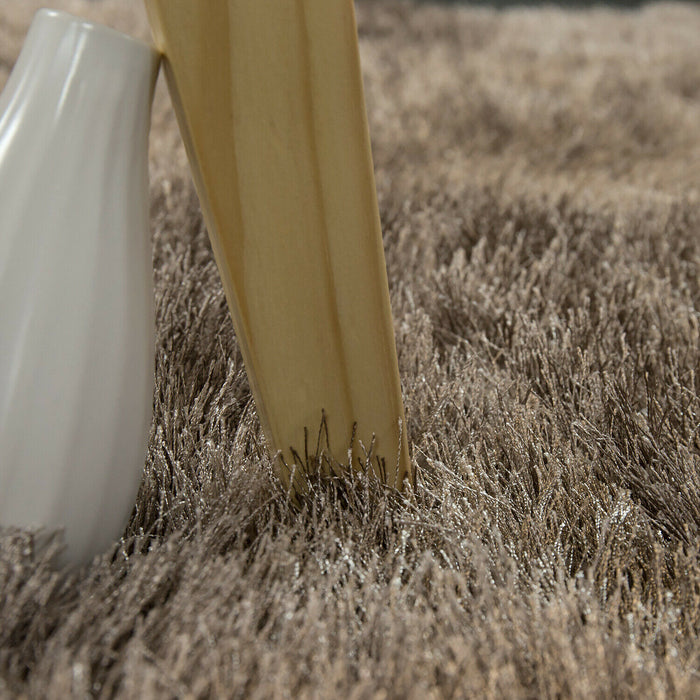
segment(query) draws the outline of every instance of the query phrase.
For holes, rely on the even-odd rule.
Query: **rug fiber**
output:
[[[151,141],[153,260],[157,314],[154,413],[142,487],[123,540],[82,571],[59,576],[23,533],[0,537],[0,696],[165,698],[700,697],[700,281],[700,9],[692,4],[656,3],[633,11],[463,8],[366,1],[358,4],[359,33],[400,368],[417,486],[400,497],[364,480],[316,481],[298,510],[290,507],[272,472],[164,83],[156,90]],[[141,3],[134,0],[63,0],[49,3],[145,38],[149,33]],[[4,84],[39,0],[3,0],[0,9],[0,85]]]

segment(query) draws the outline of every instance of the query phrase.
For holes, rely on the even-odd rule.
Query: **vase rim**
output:
[[[42,8],[36,12],[34,21],[48,21],[62,25],[75,27],[79,30],[97,37],[103,37],[112,41],[117,40],[131,45],[139,50],[147,52],[153,56],[159,56],[160,52],[152,44],[124,33],[120,31],[99,23],[61,10]]]

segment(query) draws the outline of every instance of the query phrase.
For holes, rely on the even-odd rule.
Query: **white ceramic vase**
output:
[[[150,46],[108,29],[59,12],[43,10],[36,15],[16,64],[0,98],[0,526],[63,529],[67,547],[61,563],[82,564],[118,539],[132,509],[142,475],[152,407],[154,346],[151,249],[148,214],[148,135],[153,90],[158,68],[158,55]]]

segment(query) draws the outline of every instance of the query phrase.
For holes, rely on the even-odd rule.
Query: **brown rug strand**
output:
[[[123,542],[83,571],[64,579],[52,572],[24,535],[0,538],[0,696],[170,698],[369,697],[700,697],[700,281],[700,9],[694,5],[656,4],[636,11],[517,9],[502,12],[366,1],[357,10],[402,381],[418,484],[403,500],[368,483],[315,483],[300,512],[289,509],[270,471],[242,363],[164,86],[157,93],[151,144],[153,252],[157,310],[156,386],[153,424],[141,492]],[[0,84],[4,84],[38,0],[3,0],[0,10]],[[149,34],[139,1],[49,2],[143,37]]]

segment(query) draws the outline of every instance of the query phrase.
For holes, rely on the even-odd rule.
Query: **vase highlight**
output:
[[[150,46],[101,26],[55,11],[42,10],[36,15],[15,66],[0,97],[0,526],[63,529],[67,546],[61,563],[81,564],[116,540],[125,526],[141,480],[151,417],[154,351],[151,244],[149,235],[148,140],[151,105],[159,57]]]

